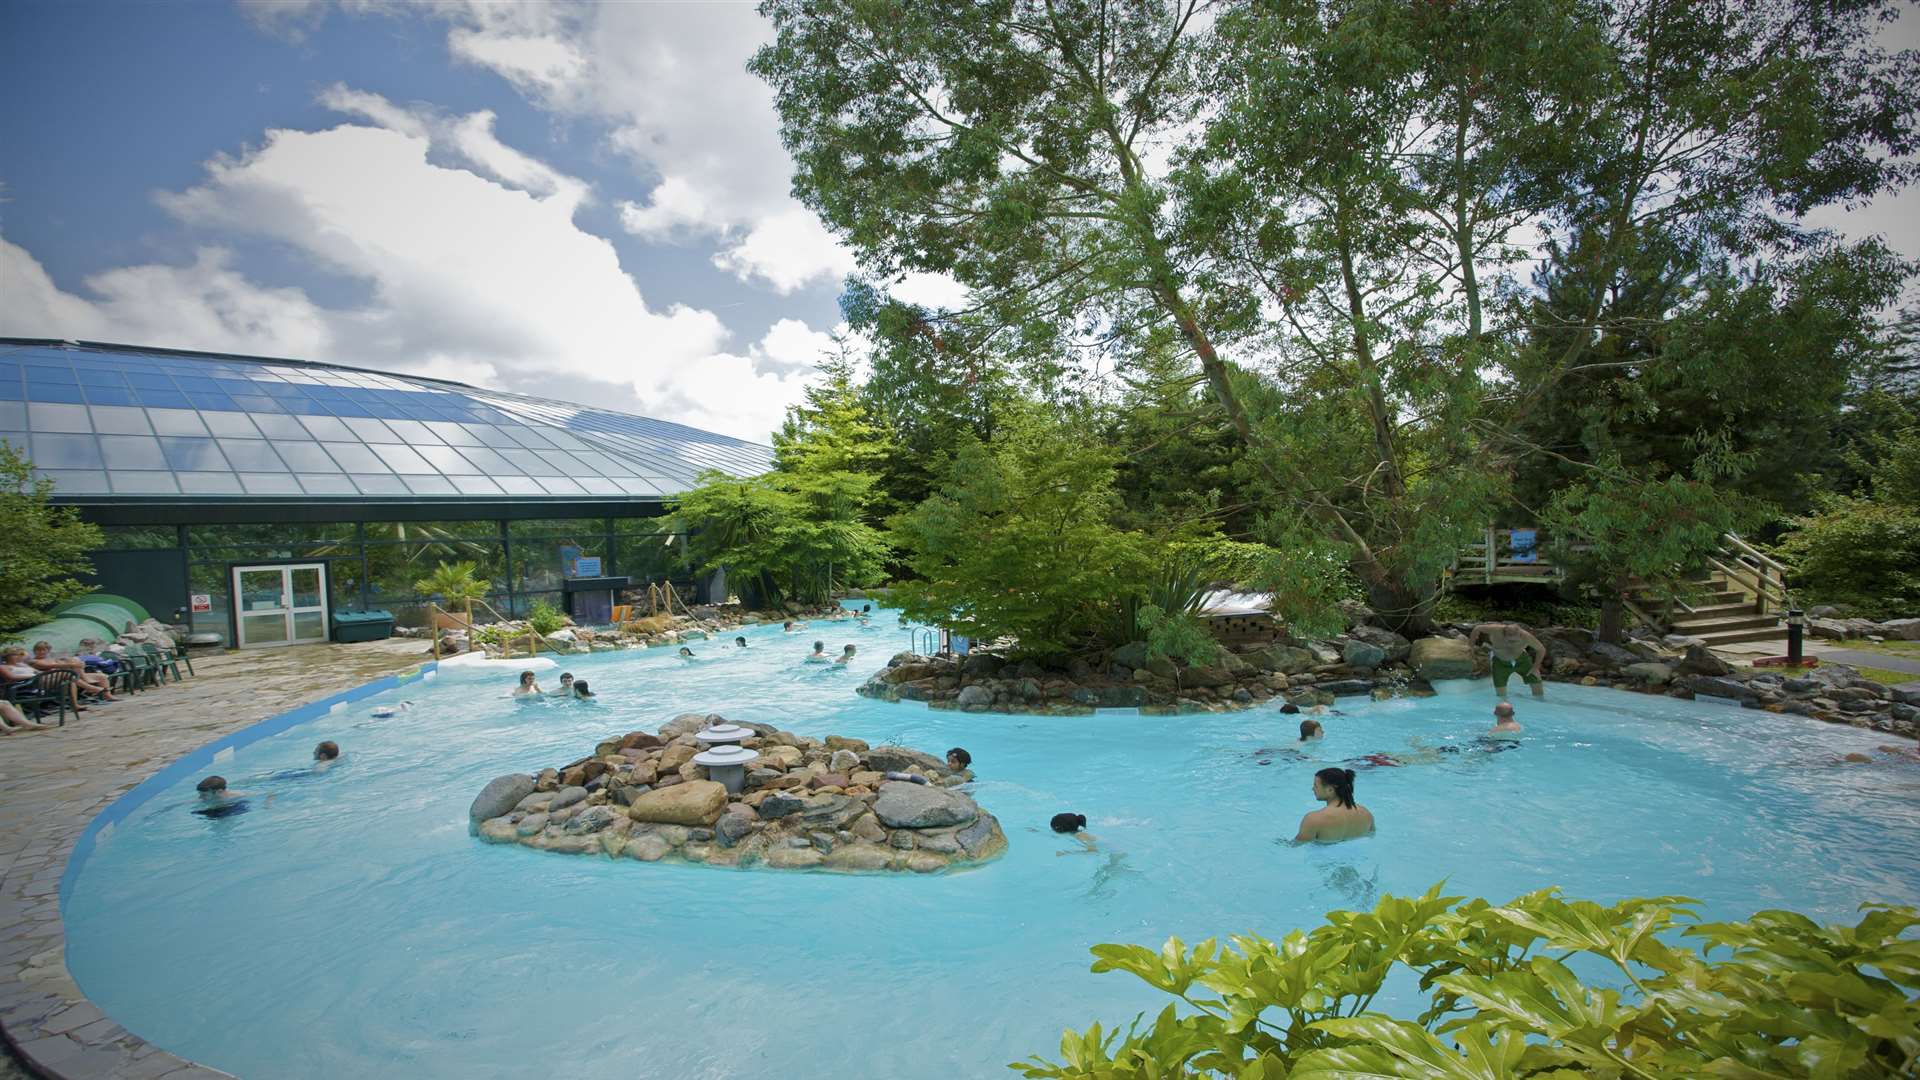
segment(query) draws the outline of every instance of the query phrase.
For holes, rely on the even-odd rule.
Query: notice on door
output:
[[[194,613],[207,613],[212,611],[211,594],[190,594],[190,611]]]

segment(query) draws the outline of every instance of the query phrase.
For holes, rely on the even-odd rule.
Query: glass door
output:
[[[238,566],[232,570],[237,647],[246,648],[324,642],[328,637],[327,594],[324,563],[294,565]]]

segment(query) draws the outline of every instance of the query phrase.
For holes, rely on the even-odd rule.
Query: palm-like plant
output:
[[[476,578],[477,563],[473,561],[440,562],[432,573],[414,583],[414,588],[420,595],[439,596],[446,607],[468,605],[472,600],[483,598],[491,588],[491,581]]]

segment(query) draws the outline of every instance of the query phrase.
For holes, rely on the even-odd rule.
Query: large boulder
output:
[[[1285,645],[1272,645],[1267,648],[1248,653],[1245,658],[1249,663],[1266,671],[1290,675],[1300,674],[1311,670],[1316,664],[1315,656],[1306,649]]]
[[[1341,652],[1343,661],[1350,667],[1371,669],[1381,666],[1387,659],[1387,650],[1379,645],[1354,637],[1349,637],[1342,644]]]
[[[705,780],[693,780],[647,792],[635,798],[627,809],[628,816],[634,821],[689,826],[708,826],[715,822],[727,805],[727,790],[721,783]]]
[[[1622,669],[1635,663],[1641,662],[1642,658],[1625,648],[1605,642],[1595,642],[1587,647],[1586,654],[1589,660],[1606,669]]]
[[[1350,639],[1363,642],[1381,649],[1385,655],[1385,661],[1389,663],[1404,661],[1410,652],[1411,642],[1405,637],[1390,630],[1374,626],[1361,625],[1353,628],[1348,635]],[[1348,663],[1354,662],[1349,658]]]
[[[955,702],[963,709],[983,709],[992,705],[993,701],[992,691],[981,685],[970,685],[963,687],[959,692]]]
[[[1701,675],[1694,675],[1683,678],[1682,684],[1697,695],[1730,699],[1745,703],[1756,701],[1759,695],[1750,687],[1736,678]]]
[[[882,823],[891,828],[923,829],[970,824],[980,814],[977,806],[970,798],[952,790],[933,786],[894,781],[882,784],[873,811]]]
[[[1418,676],[1430,682],[1445,679],[1471,678],[1474,672],[1475,659],[1472,647],[1462,638],[1427,637],[1412,642],[1408,662]]]
[[[1182,686],[1213,688],[1231,685],[1234,681],[1232,676],[1223,666],[1195,665],[1186,669],[1181,676]]]
[[[1642,662],[1629,665],[1621,672],[1630,678],[1647,685],[1664,685],[1671,681],[1675,674],[1674,668],[1664,663],[1652,662]]]
[[[1148,647],[1146,643],[1137,641],[1124,644],[1113,650],[1111,657],[1112,661],[1130,668],[1137,668],[1142,667],[1147,657]]]
[[[945,762],[928,754],[904,747],[883,745],[871,749],[864,756],[868,769],[881,772],[903,772],[915,766],[930,770],[945,770]]]
[[[1899,640],[1920,641],[1920,618],[1904,618],[1886,621],[1879,624],[1882,636]]]
[[[1684,656],[1675,669],[1678,673],[1686,675],[1726,676],[1732,673],[1733,667],[1702,644],[1694,644],[1687,648]]]
[[[488,783],[473,801],[470,807],[470,820],[476,824],[509,813],[524,799],[535,792],[535,780],[527,774],[512,774],[498,777]]]

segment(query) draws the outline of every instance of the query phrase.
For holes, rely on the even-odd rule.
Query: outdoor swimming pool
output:
[[[1088,945],[1310,927],[1330,908],[1372,904],[1377,892],[1415,893],[1446,876],[1451,891],[1503,900],[1549,883],[1595,899],[1684,892],[1718,918],[1778,905],[1849,922],[1859,901],[1920,902],[1920,766],[1831,764],[1885,737],[1761,712],[1556,685],[1546,703],[1518,702],[1527,737],[1515,752],[1438,754],[1435,764],[1361,771],[1356,794],[1380,822],[1377,837],[1328,847],[1287,847],[1323,763],[1423,743],[1467,746],[1490,722],[1487,684],[1428,700],[1343,701],[1307,762],[1257,750],[1293,746],[1297,720],[1269,709],[1222,715],[1033,717],[936,711],[857,698],[853,688],[909,640],[888,615],[870,629],[823,623],[803,635],[751,629],[747,651],[708,641],[690,665],[661,649],[567,659],[601,695],[597,704],[510,702],[511,673],[443,673],[254,744],[217,767],[238,790],[277,794],[272,805],[218,821],[192,816],[192,779],[161,793],[120,823],[78,870],[65,904],[68,964],[86,994],[128,1029],[173,1052],[248,1077],[616,1075],[646,1077],[1000,1076],[1005,1062],[1056,1049],[1062,1027],[1126,1020],[1165,1001],[1130,976],[1089,974]],[[490,846],[469,835],[466,806],[492,776],[572,760],[605,736],[657,725],[686,710],[941,751],[959,744],[973,752],[977,799],[1004,823],[1009,853],[981,869],[934,877],[721,870]],[[1067,856],[1044,822],[1063,809],[1086,813],[1103,852]],[[862,646],[853,669],[799,664],[814,638]],[[318,740],[338,740],[346,757],[324,777],[271,777],[306,765]],[[391,720],[370,718],[371,706],[406,699],[414,707]]]

